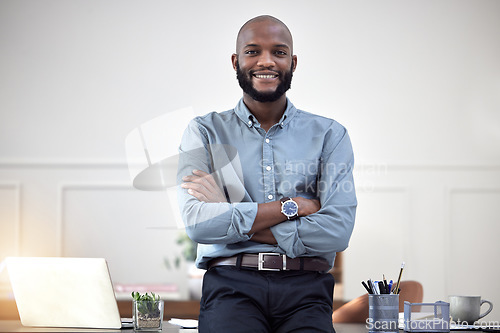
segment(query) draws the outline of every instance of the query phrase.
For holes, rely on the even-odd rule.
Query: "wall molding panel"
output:
[[[57,221],[55,233],[56,232],[57,247],[56,251],[59,256],[64,256],[64,241],[63,237],[64,233],[64,226],[65,222],[64,218],[65,212],[65,196],[66,192],[71,190],[92,191],[111,191],[115,190],[124,191],[131,191],[135,190],[130,184],[122,183],[107,183],[103,182],[101,183],[65,183],[59,185],[58,189],[57,198],[58,196],[57,205]]]
[[[500,190],[500,186],[490,185],[452,186],[445,188],[446,228],[449,232],[445,240],[445,257],[444,266],[446,267],[445,286],[447,294],[453,294],[457,292],[453,286],[458,274],[465,274],[472,271],[480,271],[485,273],[492,268],[485,259],[489,254],[495,261],[500,251],[486,251],[498,241],[488,241],[490,235],[498,233],[491,228],[500,223]],[[476,256],[475,260],[471,261],[463,257],[457,258],[457,254],[453,252],[459,242],[461,248],[468,249],[471,256]],[[472,285],[484,285],[486,293],[490,283],[478,281],[476,277]],[[470,218],[465,228],[460,223],[471,214],[476,218]],[[475,235],[475,230],[482,230],[481,234]],[[482,274],[479,279],[489,275]],[[463,241],[465,233],[468,239]],[[498,301],[500,301],[500,295],[496,295]],[[498,276],[490,276],[496,280]],[[486,202],[489,196],[491,202]],[[461,195],[463,202],[459,201]],[[491,211],[486,210],[489,207]]]
[[[13,216],[13,220],[10,222],[13,226],[13,234],[9,235],[0,235],[0,239],[6,236],[14,240],[14,247],[12,255],[18,256],[21,252],[21,238],[22,240],[21,231],[21,227],[22,205],[21,201],[22,196],[21,183],[19,182],[0,182],[0,191],[11,191],[14,204],[12,208]],[[9,223],[6,221],[2,221],[2,223]]]

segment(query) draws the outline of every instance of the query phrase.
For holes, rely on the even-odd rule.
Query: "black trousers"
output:
[[[199,333],[264,333],[317,332],[334,333],[332,322],[332,309],[334,280],[332,275],[315,272],[301,271],[285,271],[279,272],[259,271],[251,269],[241,269],[231,266],[216,266],[207,271],[204,277],[199,322]]]

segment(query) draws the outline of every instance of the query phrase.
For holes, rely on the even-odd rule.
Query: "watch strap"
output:
[[[292,199],[289,197],[284,197],[280,199],[280,201],[282,204],[287,201]]]

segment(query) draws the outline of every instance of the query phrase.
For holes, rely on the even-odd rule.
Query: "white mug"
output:
[[[481,296],[461,296],[455,295],[449,297],[450,305],[450,314],[453,321],[457,322],[467,322],[468,324],[472,324],[478,320],[482,318],[491,312],[493,308],[493,304],[489,301],[485,300],[481,300]],[[489,308],[485,313],[480,314],[480,309],[483,303],[489,304]]]

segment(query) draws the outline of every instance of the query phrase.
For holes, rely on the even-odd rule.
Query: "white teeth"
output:
[[[276,75],[255,75],[255,77],[260,78],[266,79],[270,79],[276,77]]]

